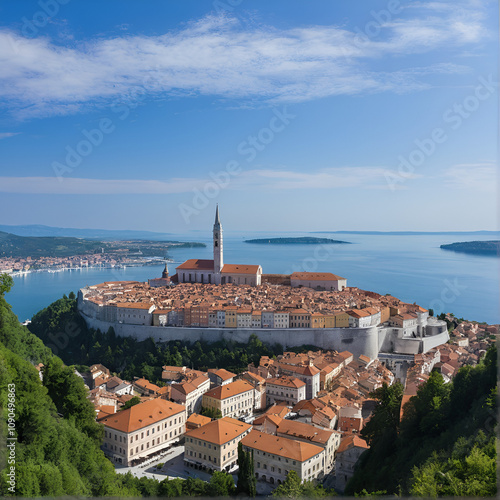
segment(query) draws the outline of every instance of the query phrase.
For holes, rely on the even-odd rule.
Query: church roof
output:
[[[221,273],[232,274],[252,274],[254,275],[258,273],[260,266],[258,265],[243,265],[225,264],[222,269]]]
[[[182,270],[207,270],[214,271],[214,260],[200,259],[189,259],[182,264],[176,267],[177,270],[181,269]]]

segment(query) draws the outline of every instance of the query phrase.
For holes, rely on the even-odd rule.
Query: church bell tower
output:
[[[223,266],[223,232],[222,227],[220,221],[218,205],[217,204],[215,218],[215,222],[213,228],[213,244],[214,266],[215,280],[216,284],[221,284],[221,273]]]

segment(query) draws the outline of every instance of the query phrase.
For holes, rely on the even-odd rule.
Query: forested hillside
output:
[[[477,367],[463,366],[451,383],[445,384],[439,372],[432,372],[427,382],[419,388],[418,393],[405,405],[403,419],[399,418],[402,391],[400,386],[384,387],[376,391],[374,396],[379,402],[372,418],[362,431],[362,435],[372,447],[362,455],[355,474],[347,486],[346,494],[382,491],[392,494],[419,496],[494,496],[496,492],[496,450],[495,441],[497,421],[497,348],[493,347],[489,350],[481,363]]]

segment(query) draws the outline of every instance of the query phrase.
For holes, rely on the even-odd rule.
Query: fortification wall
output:
[[[377,327],[359,328],[305,329],[272,329],[250,328],[240,329],[181,327],[158,327],[115,323],[102,321],[82,314],[89,328],[98,329],[106,333],[110,327],[114,328],[117,336],[124,337],[133,337],[140,341],[151,337],[154,341],[166,342],[171,340],[190,341],[188,342],[205,341],[211,343],[224,340],[247,343],[251,335],[254,334],[265,343],[273,344],[279,343],[285,348],[309,344],[325,349],[333,349],[339,351],[350,351],[356,357],[363,354],[373,359],[377,358],[379,350],[379,333]]]

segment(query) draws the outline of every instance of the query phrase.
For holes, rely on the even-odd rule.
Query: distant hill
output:
[[[496,240],[491,241],[480,241],[462,242],[458,242],[450,244],[445,244],[440,246],[441,249],[449,250],[457,252],[464,253],[479,255],[500,256],[500,241]]]
[[[350,242],[335,240],[327,238],[305,237],[284,237],[280,238],[271,238],[257,239],[245,240],[246,243],[263,244],[280,244],[278,245],[287,244],[350,244]]]
[[[63,228],[40,225],[0,225],[0,231],[2,231],[20,236],[54,237],[52,236],[108,240],[129,240],[133,239],[150,240],[158,241],[167,239],[171,237],[173,233],[158,233],[149,231],[127,230],[86,229],[70,228]]]
[[[20,236],[0,231],[0,257],[30,257],[34,258],[41,257],[67,257],[78,255],[101,252],[103,250],[110,253],[128,250],[131,255],[140,253],[144,258],[153,256],[166,257],[168,248],[189,248],[206,247],[205,243],[191,242],[167,241],[150,240],[106,241],[69,237],[30,237]]]
[[[64,257],[87,253],[93,253],[101,251],[102,247],[108,246],[105,243],[98,241],[64,237],[24,237],[0,231],[0,257],[26,257],[30,256],[34,258],[43,256],[56,257]]]

